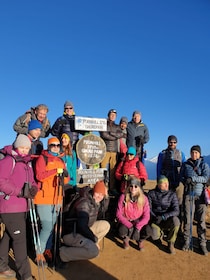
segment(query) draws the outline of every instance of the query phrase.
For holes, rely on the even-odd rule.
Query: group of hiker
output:
[[[33,237],[35,256],[34,260],[38,266],[43,268],[50,264],[54,266],[59,259],[60,264],[75,260],[91,259],[99,254],[102,239],[107,235],[114,220],[118,237],[122,239],[122,248],[128,249],[131,241],[135,243],[138,250],[143,252],[146,239],[150,239],[160,247],[164,237],[167,241],[169,254],[175,254],[175,244],[178,234],[183,235],[183,250],[187,251],[193,249],[192,226],[195,212],[199,245],[202,253],[207,256],[205,215],[207,207],[206,189],[209,181],[209,167],[201,154],[201,147],[197,145],[192,146],[190,150],[190,158],[186,160],[184,153],[177,149],[177,137],[171,134],[167,140],[168,147],[159,153],[157,165],[157,181],[153,190],[146,191],[145,187],[148,176],[144,163],[145,145],[149,140],[149,130],[142,120],[141,111],[133,111],[131,122],[126,116],[121,117],[119,125],[115,123],[117,113],[116,109],[109,109],[107,117],[107,131],[99,131],[100,137],[104,140],[106,147],[105,155],[99,167],[108,169],[108,179],[99,180],[92,186],[77,187],[77,171],[79,160],[76,151],[76,146],[79,140],[87,132],[75,130],[75,110],[72,102],[66,100],[63,113],[52,126],[47,117],[48,107],[43,104],[33,107],[15,121],[13,128],[17,133],[17,137],[12,144],[4,147],[0,151],[0,220],[1,224],[0,255],[0,278],[15,277],[17,272],[21,280],[29,280],[33,279],[28,258],[28,251],[26,238],[29,227]],[[9,268],[8,252],[11,247],[15,257],[16,271]],[[46,150],[40,138],[48,138]],[[110,208],[110,200],[115,200],[115,207]],[[113,220],[109,220],[108,211],[112,211]],[[29,226],[28,220],[32,221]]]

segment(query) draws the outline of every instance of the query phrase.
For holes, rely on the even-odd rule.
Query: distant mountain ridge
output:
[[[151,180],[156,180],[156,170],[157,160],[158,156],[154,157],[150,159],[145,159],[144,165],[145,165],[148,175],[148,179]],[[206,163],[210,166],[210,155],[206,156],[203,156]]]

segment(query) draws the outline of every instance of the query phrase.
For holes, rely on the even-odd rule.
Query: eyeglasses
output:
[[[138,188],[138,186],[136,185],[131,185],[128,187],[133,188]]]
[[[169,142],[169,144],[176,144],[178,142],[174,141],[170,141],[172,142]]]
[[[72,107],[66,107],[65,110],[72,109],[74,108]]]
[[[53,147],[60,147],[60,144],[51,144],[48,146]]]

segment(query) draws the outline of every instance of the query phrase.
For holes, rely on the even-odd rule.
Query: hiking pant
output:
[[[117,153],[115,152],[106,152],[105,156],[101,163],[101,168],[107,168],[109,171],[109,182],[110,190],[114,190],[116,189],[116,185],[115,172],[117,161]],[[109,168],[106,166],[109,165]]]
[[[194,214],[196,215],[197,227],[197,232],[199,243],[200,245],[205,246],[206,246],[206,224],[205,219],[207,207],[204,201],[203,197],[196,197],[188,195],[186,195],[184,199],[184,236],[185,242],[188,246],[189,245],[191,236],[192,234],[192,227],[194,218]]]
[[[124,238],[128,237],[129,239],[133,239],[133,235],[135,231],[135,227],[131,227],[130,229],[123,224],[120,223],[119,225],[118,232],[120,237],[124,239]],[[146,225],[145,227],[144,225],[139,233],[138,240],[135,241],[142,241],[146,239],[147,238],[146,231]]]
[[[65,245],[60,248],[60,257],[62,261],[66,262],[78,260],[83,260],[95,258],[99,253],[99,249],[98,244],[80,234],[76,233],[77,234],[71,233],[63,236],[63,241]],[[102,238],[107,234],[110,229],[110,225],[107,221],[103,220],[99,220],[94,223],[92,227],[90,227],[90,228],[97,237],[98,239],[98,243],[99,243]]]
[[[43,253],[45,250],[46,249],[52,249],[53,247],[53,239],[54,227],[56,220],[56,214],[57,216],[56,210],[54,205],[37,205],[37,212],[39,216],[41,224],[40,239],[41,248],[41,252],[39,253]],[[57,210],[58,212],[59,210],[59,205]]]
[[[15,258],[15,262],[18,272],[20,276],[21,280],[24,280],[31,277],[31,270],[30,265],[27,254],[26,237],[26,213],[4,213],[6,214],[1,214],[2,220],[6,227],[3,238],[0,241],[0,272],[2,272],[9,269],[8,262],[8,254],[10,247],[10,240]]]
[[[173,243],[175,243],[177,236],[177,234],[179,230],[180,222],[178,217],[174,216],[175,217],[170,217],[165,221],[161,221],[161,223],[157,225],[156,223],[152,223],[147,225],[146,227],[147,235],[152,237],[153,240],[157,240],[160,239],[163,234],[163,233],[167,232],[167,241]]]

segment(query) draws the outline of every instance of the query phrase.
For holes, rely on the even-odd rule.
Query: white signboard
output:
[[[108,170],[105,168],[100,168],[96,169],[78,169],[77,172],[77,184],[94,184],[98,181],[100,180],[104,180],[105,178],[105,172]]]
[[[107,131],[107,119],[103,118],[97,118],[85,117],[75,116],[75,128],[76,130],[91,131]]]

